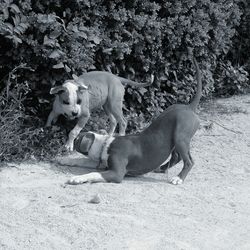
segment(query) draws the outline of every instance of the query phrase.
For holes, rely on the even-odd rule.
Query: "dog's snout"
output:
[[[74,116],[77,116],[78,112],[72,112],[73,117]]]

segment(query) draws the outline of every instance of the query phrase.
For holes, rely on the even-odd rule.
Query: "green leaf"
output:
[[[55,39],[61,35],[61,30],[59,29],[55,29],[57,30],[53,30],[49,35],[49,38],[54,39]]]
[[[111,54],[111,53],[113,50],[113,48],[106,48],[108,49],[103,49],[103,53],[107,54]]]
[[[64,67],[67,73],[68,71],[68,73],[71,72],[71,70],[65,63]]]
[[[144,95],[148,90],[146,88],[142,87],[138,89],[138,92],[142,95]]]
[[[78,27],[79,31],[88,32],[89,30],[90,29],[82,25],[81,25]]]
[[[83,38],[86,39],[88,38],[86,33],[82,32],[78,32],[77,34],[78,36]]]
[[[20,26],[25,30],[29,27],[28,23],[20,23],[19,26]]]
[[[38,13],[37,18],[38,23],[49,24],[50,24],[56,21],[56,19],[54,15],[39,14]]]
[[[22,43],[22,40],[16,36],[14,34],[13,38],[16,43]]]
[[[44,40],[43,44],[47,46],[54,47],[56,41],[47,37],[47,35],[44,36]]]
[[[19,8],[16,4],[11,4],[10,7],[13,11],[14,9],[14,12],[19,13],[21,12]]]
[[[8,26],[6,28],[12,33],[13,33],[14,27],[12,24],[7,22],[6,24],[5,22],[5,26]]]
[[[77,25],[75,25],[72,27],[72,31],[74,31],[76,33],[80,32],[79,31]]]
[[[61,55],[64,53],[60,50],[57,49],[53,51],[49,56],[49,58],[55,59],[61,57]]]
[[[52,68],[57,69],[64,68],[64,64],[61,62],[55,65],[54,64]]]
[[[89,41],[92,41],[96,44],[100,44],[100,43],[102,39],[95,35],[90,35],[88,38]]]
[[[7,38],[13,40],[13,36],[11,35],[6,35],[8,36],[4,36]]]
[[[89,66],[88,69],[89,70],[96,70],[96,68],[93,64]]]
[[[23,33],[24,33],[25,29],[23,29],[23,27],[19,25],[14,28],[14,32],[20,35]]]
[[[2,10],[4,15],[4,20],[8,19],[9,17],[9,13],[8,8],[5,8]]]
[[[12,18],[15,26],[18,26],[21,21],[21,19],[18,15],[14,15],[16,16]]]

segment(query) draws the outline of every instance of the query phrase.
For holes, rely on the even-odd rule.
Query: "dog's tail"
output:
[[[149,83],[140,83],[127,79],[122,77],[118,77],[122,84],[126,84],[137,87],[143,87],[150,86],[153,82],[153,77],[151,77],[151,82]]]
[[[196,74],[197,86],[197,90],[195,95],[189,105],[191,109],[195,111],[200,101],[202,94],[202,88],[201,73],[200,69],[195,57],[193,57],[193,61],[196,69]]]

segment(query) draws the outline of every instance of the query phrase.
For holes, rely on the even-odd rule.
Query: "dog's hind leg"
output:
[[[171,168],[175,165],[180,162],[181,158],[177,151],[176,150],[172,150],[174,151],[172,152],[170,160],[165,164],[161,166],[155,170],[154,171],[154,172],[159,173],[165,173],[167,169],[168,170],[170,168]]]
[[[184,181],[184,180],[191,169],[193,167],[194,163],[191,157],[190,153],[189,151],[187,155],[186,153],[183,157],[183,160],[184,164],[183,168],[179,174],[178,175],[181,180]]]
[[[176,143],[176,150],[179,154],[179,156],[183,161],[184,164],[182,169],[178,176],[172,178],[171,183],[176,185],[178,184],[182,184],[184,180],[194,164],[189,149],[190,145],[190,141],[184,139],[182,140],[178,140]]]
[[[127,126],[127,122],[123,115],[122,110],[122,102],[120,101],[116,101],[118,102],[112,102],[114,103],[110,104],[110,111],[115,118],[119,125],[119,135],[121,136],[125,135],[126,128]]]
[[[127,126],[127,122],[125,118],[124,119],[123,115],[119,116],[116,115],[118,114],[114,114],[114,116],[118,122],[119,126],[119,135],[121,136],[125,135],[126,128]]]
[[[109,117],[110,124],[110,128],[108,134],[111,135],[113,134],[117,125],[117,122],[115,118],[110,111],[107,105],[105,104],[103,107],[106,113]]]
[[[183,167],[181,171],[178,175],[178,176],[172,178],[171,183],[174,184],[181,184],[185,179],[187,175],[190,171],[194,164],[190,152],[190,143],[192,138],[199,126],[199,121],[196,116],[195,114],[191,113],[187,110],[184,110],[177,118],[175,131],[174,132],[174,146],[180,157],[183,161]]]
[[[123,115],[123,113],[122,109],[124,96],[124,87],[120,84],[122,83],[117,83],[117,87],[112,89],[110,89],[110,97],[105,105],[106,106],[107,105],[108,110],[114,117],[118,123],[119,125],[119,134],[120,136],[125,135],[125,131],[127,126],[127,122]]]

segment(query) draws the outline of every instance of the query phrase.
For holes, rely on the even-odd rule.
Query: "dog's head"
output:
[[[91,159],[96,160],[100,160],[101,155],[104,143],[109,135],[104,135],[91,132],[85,132],[87,133],[82,133],[75,139],[74,144],[74,148],[75,148],[77,152],[79,152],[85,155],[85,156],[89,156]]]
[[[74,141],[74,147],[76,150],[76,151],[81,153],[87,156],[92,145],[94,143],[95,137],[94,133],[87,132],[85,133],[81,133]]]
[[[50,93],[58,96],[58,100],[60,104],[62,110],[62,114],[67,118],[71,120],[77,118],[81,115],[81,111],[82,103],[86,102],[86,100],[88,93],[88,87],[82,83],[78,82],[74,80],[68,80],[64,82],[62,86],[58,86],[51,88]]]

